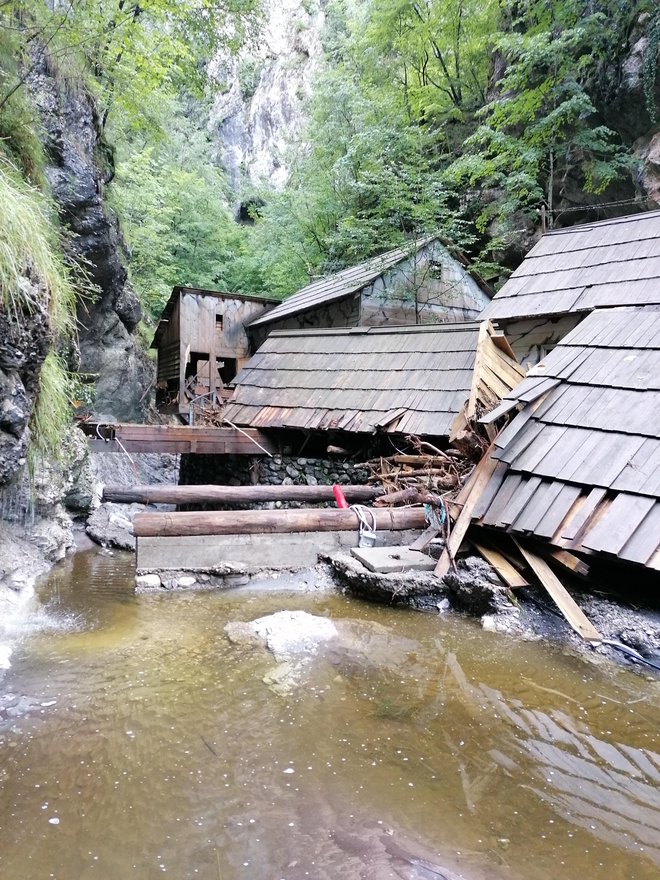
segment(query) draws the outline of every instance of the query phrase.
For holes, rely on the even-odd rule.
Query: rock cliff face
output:
[[[43,58],[29,79],[29,87],[41,118],[48,163],[46,171],[63,224],[72,231],[72,247],[76,256],[81,259],[98,291],[95,299],[80,303],[78,311],[79,326],[80,372],[95,376],[96,412],[122,420],[137,420],[143,415],[143,393],[151,380],[152,367],[132,336],[141,316],[139,301],[128,284],[125,263],[125,247],[115,215],[104,205],[103,188],[113,176],[112,154],[103,142],[101,122],[93,100],[83,87],[68,84],[52,70]]]
[[[29,440],[28,426],[38,391],[40,370],[48,351],[50,336],[47,315],[38,309],[31,314],[12,315],[0,307],[0,487],[9,482],[25,464]],[[37,282],[26,277],[24,281],[26,288],[38,286]],[[36,291],[33,299],[39,299]]]
[[[299,137],[305,122],[305,104],[311,93],[313,80],[322,63],[323,53],[320,36],[325,19],[322,0],[264,0],[264,25],[255,43],[242,51],[236,59],[222,54],[212,64],[212,75],[224,88],[212,108],[210,123],[218,140],[220,160],[229,174],[233,192],[240,197],[241,185],[265,183],[280,189],[286,182],[289,174],[288,152],[291,144]]]

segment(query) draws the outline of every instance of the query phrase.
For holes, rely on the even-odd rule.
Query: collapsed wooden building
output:
[[[660,308],[633,307],[595,311],[570,333],[504,400],[485,420],[490,422],[508,412],[516,415],[495,440],[491,457],[492,477],[476,489],[478,497],[472,500],[472,519],[477,526],[528,538],[590,559],[596,556],[635,564],[653,570],[660,570]]]
[[[660,305],[660,210],[550,231],[542,237],[485,309],[480,317],[493,321],[504,331],[521,363],[536,364],[594,309],[636,305],[650,307]]]
[[[241,427],[259,428],[265,433],[316,435],[342,444],[355,437],[364,446],[365,439],[409,435],[453,441],[482,414],[489,410],[520,382],[524,375],[503,335],[488,322],[273,332],[237,377],[235,393],[226,410],[226,419]]]

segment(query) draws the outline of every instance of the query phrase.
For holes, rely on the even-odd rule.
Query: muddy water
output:
[[[0,689],[30,697],[32,708],[26,715],[0,720],[0,877],[4,880],[122,880],[168,876],[181,880],[242,880],[472,878],[655,880],[660,874],[660,685],[625,670],[595,664],[538,643],[522,643],[484,632],[470,621],[395,611],[312,590],[132,596],[131,558],[84,552],[54,574],[42,590],[42,625],[22,637]],[[284,670],[263,650],[229,644],[222,631],[228,620],[250,620],[285,608],[331,617],[343,633],[342,642]]]

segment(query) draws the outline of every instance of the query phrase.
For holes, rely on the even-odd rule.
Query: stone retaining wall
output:
[[[370,473],[364,465],[349,459],[333,458],[323,459],[281,455],[256,457],[232,455],[219,456],[203,455],[181,455],[180,485],[211,484],[238,486],[243,485],[365,485]],[[293,507],[310,506],[294,502],[278,502],[249,505],[256,508]]]

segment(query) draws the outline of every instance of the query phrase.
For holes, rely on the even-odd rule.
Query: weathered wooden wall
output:
[[[526,318],[514,320],[495,320],[496,325],[504,331],[511,346],[519,361],[523,365],[533,366],[541,360],[584,318],[584,314],[569,314],[553,318],[543,315],[536,318]]]

